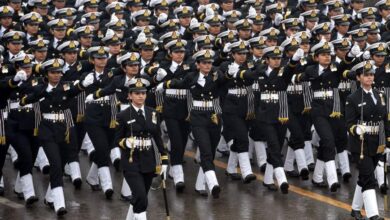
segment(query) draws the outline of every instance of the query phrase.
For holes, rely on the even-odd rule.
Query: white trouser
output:
[[[237,173],[237,169],[238,159],[237,153],[235,152],[230,151],[227,167],[226,171],[230,174]]]
[[[274,172],[273,166],[271,164],[267,163],[265,172],[264,177],[264,183],[269,185],[270,184],[274,184],[273,174]]]
[[[384,177],[385,179],[384,172],[384,162],[380,161],[378,161],[378,163],[375,169],[375,173],[376,179],[378,183],[378,186],[380,186],[384,184]]]
[[[254,146],[257,162],[258,166],[260,167],[267,163],[267,154],[266,150],[267,144],[266,142],[259,141],[255,141],[257,142],[254,142]]]
[[[175,185],[180,182],[184,183],[184,174],[182,165],[178,164],[180,165],[174,165],[170,167],[170,173],[174,181],[174,183]]]
[[[317,159],[315,166],[315,168],[313,174],[313,181],[318,183],[323,182],[323,177],[325,164],[324,161]]]
[[[242,152],[244,153],[239,153],[237,154],[240,168],[241,172],[243,178],[247,177],[249,175],[253,174],[251,166],[249,157],[248,152]]]
[[[51,189],[51,195],[53,199],[54,207],[54,208],[56,212],[61,208],[65,208],[65,200],[64,196],[63,187],[56,187],[53,189]]]
[[[216,186],[219,186],[216,176],[215,171],[211,170],[205,172],[205,177],[208,189],[209,189],[209,190],[211,194],[212,189]]]
[[[370,218],[376,215],[379,215],[378,207],[377,202],[376,193],[374,189],[370,189],[363,192],[363,198],[366,214],[368,218]]]
[[[127,197],[132,195],[131,189],[130,188],[125,178],[123,178],[121,190],[121,195]]]
[[[86,179],[89,184],[94,185],[99,185],[98,166],[97,168],[97,166],[93,161],[92,163],[87,176]]]
[[[339,167],[341,170],[341,172],[343,175],[347,173],[350,173],[350,169],[349,162],[348,154],[346,150],[345,150],[342,152],[337,154],[338,159],[340,167],[339,165]]]
[[[288,145],[286,156],[284,165],[284,169],[287,171],[294,171],[294,165],[295,157],[294,150],[290,147]]]
[[[102,187],[103,192],[107,192],[106,191],[113,188],[112,185],[111,175],[110,172],[109,167],[105,166],[106,167],[101,167],[98,169],[98,173],[101,187]]]
[[[86,135],[84,137],[81,147],[82,150],[86,150],[86,152],[87,152],[89,156],[95,149],[89,136],[87,132]]]
[[[306,163],[308,164],[312,164],[314,163],[314,159],[312,145],[311,141],[305,141],[304,144],[305,142],[304,152],[305,150]]]
[[[276,168],[274,170],[274,174],[276,179],[279,186],[284,183],[287,183],[287,179],[283,168],[281,167]]]
[[[359,211],[361,210],[363,206],[363,202],[362,187],[361,187],[358,185],[356,185],[355,191],[352,203],[352,210]]]
[[[33,182],[32,175],[30,174],[26,174],[20,178],[21,186],[22,184],[22,189],[25,201],[31,197],[35,196],[35,192]]]
[[[40,146],[38,151],[36,159],[34,165],[35,166],[40,167],[38,168],[42,171],[45,166],[49,166],[49,162],[47,157],[44,151],[42,146]]]
[[[121,158],[121,153],[119,147],[113,147],[115,148],[111,149],[110,154],[110,158],[113,165],[116,160],[120,160]]]
[[[203,170],[200,166],[199,169],[196,181],[195,188],[195,189],[200,191],[201,190],[206,190],[206,186],[205,177]]]
[[[327,181],[330,188],[332,185],[333,184],[338,182],[338,179],[336,169],[335,162],[336,161],[332,160],[325,163],[325,169],[327,177]]]

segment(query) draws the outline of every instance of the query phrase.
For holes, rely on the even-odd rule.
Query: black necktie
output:
[[[140,108],[137,112],[138,114],[139,122],[143,125],[146,123],[145,118],[143,114],[143,110],[141,109]]]

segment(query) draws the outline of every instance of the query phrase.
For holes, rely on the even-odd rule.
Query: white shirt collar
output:
[[[144,67],[150,62],[146,62],[143,58],[139,59],[141,60],[141,66]]]
[[[373,91],[371,87],[370,90],[366,90],[366,89],[362,87],[363,91],[366,93],[370,93],[370,91],[372,95],[373,93]]]
[[[141,109],[144,116],[145,118],[145,114],[144,105],[140,108],[139,108],[132,104],[132,106],[135,110],[137,112]]]
[[[52,86],[49,82],[47,89],[46,90],[47,92],[51,92],[52,90],[58,86],[58,84],[54,86]]]
[[[268,66],[266,71],[266,75],[269,76],[273,69]]]
[[[322,65],[318,64],[319,65],[319,69],[318,73],[320,76],[323,72],[325,68],[322,66]]]

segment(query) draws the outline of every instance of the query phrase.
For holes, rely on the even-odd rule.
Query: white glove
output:
[[[359,135],[364,135],[366,131],[366,130],[364,125],[357,125],[356,130],[356,134]]]
[[[354,58],[358,56],[361,52],[361,50],[358,44],[356,43],[355,42],[354,46],[353,46],[348,54],[348,57]]]
[[[231,42],[230,44],[229,42],[225,44],[223,50],[224,53],[229,53],[230,52],[230,48]]]
[[[228,67],[228,73],[229,75],[234,77],[235,79],[236,77],[236,76],[239,70],[239,66],[237,64],[236,66],[234,62],[232,65],[231,63]]]
[[[133,140],[134,142],[134,138],[132,141],[132,138],[126,138],[126,143],[125,143],[127,148],[131,149],[131,148],[135,147]]]
[[[23,81],[27,80],[27,73],[23,70],[21,70],[17,72],[13,79],[15,82]]]
[[[362,56],[364,56],[362,57],[366,60],[370,60],[371,58],[371,56],[370,51],[365,51]]]
[[[275,18],[274,24],[277,26],[279,26],[280,23],[283,19],[283,15],[279,13],[276,13]]]
[[[304,53],[303,49],[299,48],[294,54],[292,58],[293,61],[297,61],[301,60],[304,56]]]
[[[168,15],[164,13],[161,13],[158,18],[158,23],[161,24],[167,21]]]
[[[159,92],[164,90],[164,84],[162,81],[161,84],[160,82],[156,88],[156,92]]]
[[[164,79],[167,74],[167,73],[164,69],[160,68],[157,70],[156,79],[158,81],[160,81]]]
[[[161,164],[161,168],[160,175],[164,178],[162,179],[166,180],[166,176],[168,167],[168,165],[164,164],[162,166]]]
[[[94,80],[94,78],[93,74],[88,74],[82,82],[82,85],[85,87],[87,87],[93,84]]]
[[[93,101],[94,99],[93,98],[93,94],[90,94],[86,97],[85,102],[85,103],[89,103]]]

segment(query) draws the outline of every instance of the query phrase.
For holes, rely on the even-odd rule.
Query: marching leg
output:
[[[231,151],[229,155],[229,157],[227,167],[225,174],[228,176],[230,176],[232,180],[241,180],[241,175],[237,172],[238,158],[237,153],[232,151]]]
[[[100,191],[101,189],[99,182],[98,169],[97,165],[93,162],[92,163],[90,169],[86,178],[86,181],[88,185],[90,185],[92,190],[95,191]]]
[[[343,181],[347,183],[352,176],[350,172],[349,160],[347,151],[345,150],[342,152],[337,154],[337,156],[339,160],[340,167],[343,179]]]
[[[32,205],[34,203],[38,201],[38,197],[36,197],[33,183],[32,176],[31,174],[26,174],[20,178],[23,193],[26,204],[26,206]]]
[[[119,147],[113,147],[115,148],[111,149],[110,154],[110,158],[112,163],[116,170],[117,171],[119,171],[120,167],[121,152],[120,151]]]
[[[368,218],[371,219],[371,218],[377,220],[382,219],[384,218],[379,218],[379,214],[377,202],[376,194],[374,189],[370,189],[363,192],[363,199],[366,212]]]
[[[1,176],[0,181],[0,196],[3,196],[4,194],[4,181],[3,176]]]
[[[52,194],[51,185],[50,183],[49,183],[47,191],[45,195],[44,202],[44,204],[48,206],[50,209],[54,210],[54,199]]]
[[[332,160],[325,163],[325,169],[327,177],[327,181],[331,192],[336,192],[339,186],[336,169],[335,162],[336,161]]]
[[[127,212],[126,220],[134,220],[134,216],[133,207],[131,204],[129,205],[128,214]]]
[[[304,151],[305,151],[306,162],[308,166],[308,168],[310,171],[314,171],[315,164],[314,163],[314,159],[312,145],[311,141],[307,141],[303,142],[305,143]]]
[[[255,141],[254,144],[255,152],[258,165],[260,168],[261,172],[265,173],[265,169],[267,164],[267,157],[266,146],[266,142],[260,141]]]
[[[49,171],[50,167],[49,162],[45,153],[42,146],[40,146],[38,152],[35,163],[39,168],[42,173],[45,174],[49,174]]]
[[[184,182],[184,174],[182,165],[172,165],[170,169],[171,169],[171,173],[174,181],[175,187],[178,192],[182,192],[183,191],[185,187]]]
[[[23,191],[23,187],[20,179],[20,173],[18,170],[17,176],[15,182],[14,188],[14,192],[17,196],[20,199],[24,199]]]
[[[305,153],[303,149],[298,149],[294,151],[296,160],[299,173],[300,177],[301,175],[302,180],[308,180],[309,178],[309,171],[306,162]]]
[[[121,198],[126,201],[131,201],[132,195],[131,189],[130,188],[125,178],[123,178],[121,190]]]
[[[200,166],[199,169],[197,177],[195,186],[195,190],[199,195],[207,197],[208,195],[207,190],[206,192],[206,187],[205,176],[202,168]]]
[[[384,175],[384,162],[382,161],[378,161],[378,163],[375,169],[375,174],[376,178],[381,194],[386,194],[387,192],[386,185],[385,187],[384,180],[385,176]]]
[[[17,167],[18,161],[18,155],[16,151],[15,150],[11,144],[8,149],[8,154],[10,155],[11,159],[12,162],[15,168]]]
[[[80,166],[79,162],[73,162],[69,163],[70,174],[72,182],[76,189],[80,189],[82,182],[81,175]]]
[[[98,173],[101,187],[102,187],[103,192],[104,192],[107,199],[111,199],[113,194],[112,186],[112,182],[109,168],[107,167],[102,167],[98,169]]]
[[[56,187],[53,189],[51,189],[52,198],[53,198],[54,209],[57,214],[57,216],[61,216],[66,214],[67,212],[65,208],[65,200],[64,196],[63,187]]]
[[[321,187],[327,187],[327,185],[323,178],[325,164],[323,160],[317,159],[314,170],[312,182],[314,186]]]
[[[256,180],[256,176],[253,174],[251,166],[249,157],[248,152],[237,153],[240,168],[244,183],[249,183],[254,180]]]
[[[363,205],[362,187],[357,184],[356,186],[354,195],[352,203],[352,207],[351,216],[355,218],[355,220],[361,220],[365,219],[362,215],[360,210],[362,209]]]
[[[274,169],[274,174],[280,188],[283,194],[287,194],[288,192],[289,184],[287,182],[286,176],[282,167],[279,167]]]
[[[274,171],[273,166],[271,164],[267,163],[266,166],[266,168],[264,176],[263,185],[269,189],[269,190],[273,191],[277,191],[277,189],[274,183],[273,175]]]
[[[135,213],[134,216],[134,220],[147,220],[146,212],[143,212],[139,213]]]
[[[296,170],[295,172],[294,165],[295,157],[294,150],[290,147],[288,145],[284,166],[284,170],[285,170],[287,175],[291,177],[299,177],[299,174]]]
[[[214,198],[218,198],[219,197],[220,189],[216,176],[215,171],[211,170],[205,172],[205,177],[208,188],[210,192],[213,196]]]
[[[81,148],[82,149],[86,151],[88,155],[90,160],[93,161],[95,153],[95,149],[89,136],[87,132],[83,140],[83,142]]]

